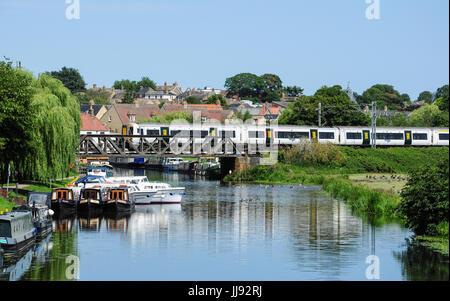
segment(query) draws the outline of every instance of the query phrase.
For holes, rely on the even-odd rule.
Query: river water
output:
[[[153,171],[115,169],[117,175],[147,175],[149,179],[167,182],[173,185],[186,187],[186,192],[181,205],[159,205],[139,206],[132,215],[118,216],[83,216],[55,217],[53,233],[37,244],[13,266],[0,268],[0,280],[158,280],[244,280],[276,280],[368,280],[366,272],[373,278],[379,270],[379,280],[449,280],[448,258],[411,243],[410,239],[412,233],[394,221],[370,220],[354,215],[345,204],[330,197],[318,187],[306,186],[232,185],[181,174],[169,174]]]

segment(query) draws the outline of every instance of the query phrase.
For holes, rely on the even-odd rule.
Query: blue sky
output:
[[[380,0],[380,20],[367,20],[365,11],[369,5],[363,0],[161,0],[80,0],[80,20],[66,20],[66,9],[69,5],[63,0],[0,0],[0,56],[22,61],[23,66],[34,73],[57,70],[64,66],[78,68],[89,86],[93,84],[111,86],[115,80],[124,79],[137,80],[147,75],[159,84],[177,82],[184,88],[211,86],[221,89],[226,78],[242,72],[249,72],[257,74],[274,73],[280,75],[284,85],[297,85],[304,88],[306,94],[312,94],[323,85],[339,84],[345,88],[348,81],[355,92],[361,93],[372,85],[379,83],[391,84],[402,93],[408,93],[414,100],[422,90],[434,91],[449,81],[449,0]]]

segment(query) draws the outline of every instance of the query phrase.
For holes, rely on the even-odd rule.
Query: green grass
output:
[[[73,179],[69,179],[65,180],[62,180],[51,182],[51,186],[50,183],[34,184],[26,186],[23,189],[32,191],[37,192],[51,192],[52,188],[55,188],[62,187],[70,183]]]
[[[0,196],[0,211],[6,212],[5,211],[5,209],[8,209],[8,211],[11,211],[13,207],[17,205],[16,203],[10,202],[4,198]]]

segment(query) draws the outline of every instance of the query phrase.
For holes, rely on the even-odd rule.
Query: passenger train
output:
[[[123,126],[122,135],[135,135],[158,136],[166,137],[170,140],[176,137],[179,144],[192,138],[194,143],[201,143],[205,137],[230,138],[235,144],[257,144],[294,145],[305,139],[324,143],[328,142],[332,144],[354,146],[371,146],[373,137],[371,127],[331,127],[327,128],[311,126],[301,126],[279,125],[269,126],[221,124],[169,124],[131,123]],[[410,127],[406,128],[394,127],[376,127],[376,146],[449,146],[449,128],[441,128]]]

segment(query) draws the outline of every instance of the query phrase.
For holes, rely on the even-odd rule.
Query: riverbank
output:
[[[437,165],[442,159],[449,156],[449,148],[410,148],[358,149],[328,145],[307,145],[299,148],[280,151],[279,156],[280,161],[272,166],[258,166],[239,172],[235,172],[226,176],[223,181],[230,182],[268,184],[321,185],[324,191],[348,204],[354,212],[365,215],[392,218],[403,224],[403,217],[398,209],[402,199],[400,193],[407,181],[407,173],[426,164]],[[444,254],[448,254],[448,222],[442,235],[437,237],[429,236],[420,236],[420,241]]]

